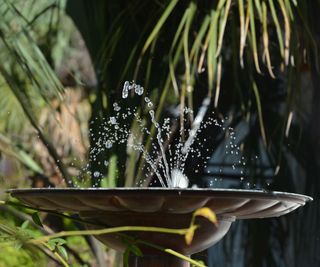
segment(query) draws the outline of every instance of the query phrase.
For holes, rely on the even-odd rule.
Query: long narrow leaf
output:
[[[285,54],[284,48],[284,44],[282,34],[281,28],[278,17],[276,11],[275,7],[274,6],[273,0],[268,0],[269,4],[271,13],[275,26],[278,38],[279,47],[281,56],[284,58]]]
[[[176,77],[175,72],[173,61],[173,54],[174,48],[175,48],[181,34],[186,22],[188,13],[188,10],[186,10],[180,22],[176,32],[174,36],[173,40],[169,53],[169,69],[171,77],[173,87],[175,92],[177,96],[179,95],[179,91]],[[182,42],[182,40],[179,41]]]
[[[230,9],[232,1],[233,0],[227,0],[225,7],[225,9],[221,24],[221,26],[219,28],[219,33],[218,46],[216,54],[216,56],[220,56],[218,55],[220,54],[223,42],[225,30],[228,19]]]
[[[47,149],[50,155],[54,160],[62,175],[65,180],[67,185],[73,187],[73,182],[66,169],[56,150],[53,145],[47,137],[42,130],[40,126],[39,126],[28,101],[26,97],[21,91],[4,68],[4,67],[0,66],[0,72],[6,80],[7,82],[10,86],[21,105],[32,126],[34,127],[38,134],[40,139],[43,143]]]
[[[217,11],[213,10],[211,12],[211,23],[210,28],[208,34],[209,43],[208,48],[207,58],[208,64],[207,62],[208,72],[208,79],[209,95],[213,94],[212,93],[215,78],[217,61],[216,59],[217,39],[217,30],[218,24],[219,14]]]
[[[169,4],[164,12],[157,22],[157,24],[156,25],[147,39],[144,45],[142,50],[142,54],[144,54],[156,36],[159,32],[166,21],[167,19],[170,15],[178,2],[178,0],[171,0]]]
[[[267,6],[264,1],[262,4],[262,17],[263,37],[264,51],[264,55],[266,59],[267,66],[269,73],[272,78],[275,78],[275,76],[272,69],[271,62],[270,54],[269,49],[269,40],[267,24]]]
[[[261,135],[264,145],[267,146],[267,142],[266,137],[264,123],[262,111],[262,108],[261,101],[258,89],[256,84],[253,80],[252,85],[252,89],[253,89],[256,101],[257,108],[258,112],[258,116],[260,128]]]
[[[250,30],[251,35],[251,39],[252,49],[255,66],[258,73],[261,73],[259,62],[257,46],[255,23],[254,12],[252,0],[248,0],[249,10],[250,23],[250,27],[251,31]]]
[[[284,19],[285,31],[285,39],[284,56],[285,64],[288,65],[289,61],[290,49],[289,51],[290,39],[291,31],[289,18],[287,12],[285,4],[283,1],[284,0],[278,0]]]

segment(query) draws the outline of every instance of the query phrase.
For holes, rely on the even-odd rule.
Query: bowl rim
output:
[[[121,196],[126,195],[131,196],[136,194],[155,195],[155,194],[163,196],[192,196],[215,197],[241,197],[264,198],[270,199],[271,198],[295,201],[299,201],[306,202],[313,201],[313,198],[309,196],[301,194],[286,192],[251,189],[211,188],[175,188],[153,187],[116,187],[114,188],[29,188],[9,189],[5,191],[13,196],[28,196],[42,194],[50,195],[53,194],[58,195],[67,193],[69,195],[80,194],[84,195],[93,193],[100,195],[100,196],[106,194]]]

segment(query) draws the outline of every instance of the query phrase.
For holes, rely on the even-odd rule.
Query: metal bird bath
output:
[[[188,256],[206,249],[222,239],[236,219],[245,219],[278,217],[288,213],[303,205],[313,199],[303,195],[279,192],[267,192],[255,190],[217,189],[179,189],[157,188],[117,188],[111,189],[99,188],[91,189],[18,189],[10,191],[11,195],[17,198],[30,207],[51,211],[76,213],[83,219],[96,224],[87,224],[87,228],[94,229],[123,226],[150,226],[170,228],[188,228],[194,211],[203,207],[207,207],[211,209],[217,214],[219,222],[218,228],[204,218],[197,218],[195,223],[200,226],[196,231],[191,245],[186,244],[183,236],[162,233],[140,232],[128,232],[127,234],[137,238],[166,248],[170,248]],[[144,257],[130,257],[129,267],[188,267],[189,263],[144,245],[141,249]],[[115,234],[95,236],[103,243],[117,250],[124,251],[125,247],[121,238]]]

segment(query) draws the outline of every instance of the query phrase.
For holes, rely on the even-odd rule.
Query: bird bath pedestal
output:
[[[196,231],[191,245],[186,244],[183,236],[165,233],[143,232],[128,232],[127,234],[138,239],[177,251],[187,256],[204,250],[219,241],[228,231],[233,221],[237,219],[246,219],[276,217],[289,213],[312,199],[308,196],[279,192],[267,192],[255,190],[209,189],[178,189],[156,188],[118,188],[112,189],[97,188],[93,189],[18,189],[10,191],[11,195],[31,207],[49,211],[76,213],[83,219],[95,223],[86,225],[88,229],[99,229],[108,227],[129,226],[148,226],[180,229],[189,227],[193,212],[198,209],[204,207],[211,208],[217,215],[220,225],[216,226],[204,218],[196,218],[196,224],[200,226]],[[148,246],[141,246],[143,257],[130,256],[129,267],[189,267],[189,263],[180,259]],[[119,251],[124,251],[125,247],[122,238],[115,234],[96,236],[101,242]]]

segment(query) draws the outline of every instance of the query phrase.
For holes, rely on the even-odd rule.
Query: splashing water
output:
[[[181,171],[177,169],[173,169],[171,172],[171,185],[172,187],[187,188],[189,184],[189,180],[188,179]]]
[[[122,94],[122,98],[127,98],[129,96],[129,92],[132,90],[134,90],[135,93],[140,96],[143,94],[144,90],[145,89],[141,86],[137,84],[136,85],[134,81],[131,82],[127,81],[124,83]]]
[[[120,107],[118,103],[113,103],[113,115],[107,119],[104,119],[100,127],[99,136],[93,138],[97,146],[90,151],[90,156],[91,160],[95,161],[100,153],[104,153],[108,150],[112,149],[115,144],[120,145],[126,145],[128,153],[135,151],[139,153],[146,163],[144,167],[148,178],[156,176],[162,187],[174,187],[185,188],[189,186],[189,180],[184,173],[185,166],[188,158],[191,157],[201,158],[201,149],[204,149],[202,142],[198,137],[198,133],[202,130],[210,126],[219,127],[226,130],[223,124],[223,120],[219,121],[211,117],[207,118],[204,122],[204,118],[210,105],[210,98],[205,98],[202,103],[194,119],[191,123],[187,119],[193,116],[193,111],[187,107],[182,110],[185,122],[189,122],[189,128],[177,131],[178,119],[174,118],[164,118],[162,125],[157,121],[153,103],[146,95],[143,100],[147,109],[148,119],[142,117],[135,107],[124,108]],[[133,81],[132,82],[126,81],[123,86],[122,97],[125,101],[131,95],[143,96],[144,92],[144,88]],[[234,142],[235,139],[233,130],[230,126],[228,129],[232,141],[230,143],[231,153],[238,153],[239,149]],[[100,172],[96,171],[92,174],[95,178],[99,178],[103,176]],[[136,186],[144,186],[146,182],[145,179],[137,182]],[[134,122],[138,125],[138,129],[133,129],[130,122]],[[105,167],[109,167],[109,161],[105,160],[102,163]],[[210,157],[203,158],[205,167]],[[144,140],[150,138],[149,146]],[[149,130],[148,124],[152,126],[154,130]],[[197,146],[195,149],[193,145],[197,140]],[[170,142],[175,137],[176,142]],[[194,172],[198,172],[197,165]],[[86,168],[90,168],[87,164]]]

